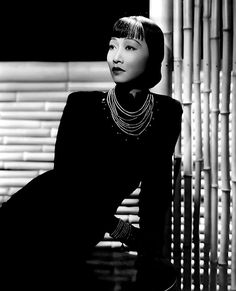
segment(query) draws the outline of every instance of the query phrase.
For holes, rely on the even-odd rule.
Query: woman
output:
[[[157,278],[155,272],[159,271],[158,289],[165,290],[175,283],[172,274],[168,283],[166,279],[161,281],[166,264],[162,264],[165,217],[172,200],[172,157],[175,145],[180,132],[182,109],[180,103],[170,97],[152,93],[148,90],[154,86],[161,80],[161,65],[164,54],[164,40],[162,31],[153,21],[141,16],[120,18],[114,25],[107,55],[107,61],[116,86],[107,92],[75,92],[69,95],[60,123],[55,149],[54,169],[43,174],[34,179],[15,194],[1,208],[0,217],[3,227],[2,236],[6,241],[6,252],[2,261],[15,267],[11,270],[16,275],[19,271],[18,283],[26,288],[31,287],[37,282],[43,286],[45,282],[55,287],[70,284],[74,287],[87,277],[87,272],[83,271],[86,266],[85,262],[94,247],[104,236],[105,232],[109,232],[112,237],[119,240],[138,253],[138,263],[137,286],[146,286],[152,280],[146,271],[147,265],[153,274],[153,278]],[[116,210],[123,200],[139,186],[141,181],[141,189],[139,204],[140,230],[115,217]],[[153,281],[150,286],[150,290],[158,290]],[[90,290],[88,285],[84,290]]]

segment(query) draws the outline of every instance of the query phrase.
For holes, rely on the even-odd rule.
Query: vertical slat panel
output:
[[[201,180],[202,164],[203,160],[202,155],[202,132],[201,125],[202,127],[201,118],[201,92],[200,83],[201,61],[201,25],[202,1],[198,0],[195,0],[194,11],[194,28],[193,51],[193,74],[194,96],[195,104],[194,108],[195,116],[194,114],[195,132],[195,172],[195,181],[194,202],[193,225],[193,232],[194,254],[194,271],[193,278],[194,290],[200,290],[200,244],[199,229],[200,215],[201,193]]]
[[[210,259],[211,263],[210,268],[210,290],[215,290],[217,286],[217,274],[218,252],[218,184],[219,184],[218,180],[219,162],[218,154],[219,141],[218,143],[219,135],[219,105],[220,83],[220,27],[220,2],[217,0],[212,0],[211,21],[211,65],[211,89],[212,93],[211,112],[211,164],[212,172],[211,199],[211,255]]]
[[[160,82],[152,89],[160,94],[167,95],[171,96],[172,94],[172,49],[173,25],[173,0],[160,0],[156,1],[152,0],[150,2],[150,18],[156,22],[160,27],[163,31],[165,44],[164,53],[164,58],[162,64],[161,70],[162,78]]]
[[[232,138],[231,145],[232,156],[231,160],[232,164],[232,256],[231,254],[232,259],[231,270],[231,289],[232,291],[236,291],[236,97],[235,99],[236,93],[236,17],[234,17],[233,18],[233,67],[232,82],[233,86],[232,91]],[[236,14],[236,1],[234,1],[233,4],[233,15],[235,16]]]
[[[184,122],[183,130],[184,140],[184,198],[184,271],[183,282],[185,290],[191,290],[192,278],[191,270],[192,258],[192,113],[192,72],[193,54],[192,31],[192,1],[188,0],[184,0],[183,5],[183,18],[184,40],[184,50],[183,67],[184,79],[183,84],[184,88],[183,93],[183,100],[184,110],[183,114]]]
[[[181,170],[182,166],[181,139],[181,133],[175,148],[174,161],[174,195],[173,218],[173,229],[174,237],[173,256],[175,265],[178,270],[181,270],[181,232],[181,191],[182,183],[181,179],[182,175]],[[182,18],[183,20],[182,1],[180,0],[174,1],[173,14],[173,50],[174,72],[173,76],[174,90],[174,97],[182,103],[182,52],[183,54],[182,45]],[[179,289],[181,285],[181,275],[179,272],[178,285]]]
[[[232,0],[222,0],[223,26],[223,40],[222,38],[223,45],[222,68],[222,93],[221,108],[220,112],[221,116],[221,182],[221,202],[222,206],[221,217],[221,228],[220,245],[219,268],[219,280],[220,290],[223,291],[228,290],[227,277],[228,279],[228,262],[229,240],[230,209],[230,178],[229,155],[229,115],[230,93],[231,78],[232,58]]]
[[[156,6],[157,2],[155,1],[151,1],[150,4],[153,8],[151,11],[150,16],[160,27],[163,30],[165,46],[164,51],[164,59],[163,59],[161,72],[162,74],[162,78],[160,82],[154,89],[156,91],[160,94],[163,94],[168,96],[172,96],[172,60],[173,50],[172,46],[173,30],[173,0],[161,0],[158,6]],[[170,249],[171,243],[171,213],[169,212],[166,219],[170,222],[166,224],[165,234],[165,238],[166,244],[165,242],[164,252],[166,256],[170,259],[171,253],[171,247]],[[161,13],[158,14],[157,8],[161,10]]]
[[[165,52],[164,59],[162,65],[162,80],[164,80],[164,84],[162,86],[162,94],[164,94],[170,96],[172,95],[172,57],[173,51],[172,47],[173,27],[173,1],[171,0],[166,0],[162,2],[163,4],[163,22],[162,20],[164,38],[165,44]],[[170,259],[171,255],[171,213],[169,210],[167,217],[166,232],[166,234],[165,238],[166,242],[164,250],[165,255]]]
[[[204,0],[203,3],[203,153],[204,189],[204,251],[203,258],[204,262],[203,269],[203,290],[206,291],[208,290],[209,280],[209,266],[210,244],[211,218],[210,214],[211,212],[211,195],[210,191],[211,187],[211,177],[210,154],[210,115],[209,117],[210,111],[210,68],[211,70],[210,63],[210,0]]]

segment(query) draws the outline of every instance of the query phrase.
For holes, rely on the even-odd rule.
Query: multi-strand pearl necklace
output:
[[[119,103],[116,96],[114,87],[108,91],[107,98],[107,103],[110,109],[111,114],[114,121],[119,128],[125,133],[129,135],[135,136],[139,136],[147,127],[149,125],[152,118],[154,102],[154,98],[153,94],[149,93],[148,94],[146,99],[142,106],[138,110],[134,111],[129,111],[124,109]]]

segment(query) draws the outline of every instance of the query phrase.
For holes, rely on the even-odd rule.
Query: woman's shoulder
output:
[[[106,96],[106,92],[104,91],[76,91],[69,94],[67,100],[67,105],[74,106],[74,105],[83,104],[90,104],[98,102]]]
[[[176,99],[173,98],[167,95],[163,95],[155,93],[153,93],[154,97],[154,98],[161,108],[162,110],[166,110],[170,112],[175,111],[173,112],[177,112],[181,114],[182,114],[182,106],[181,102]]]
[[[64,119],[66,118],[70,120],[74,119],[78,120],[78,118],[82,118],[80,119],[86,118],[87,114],[91,114],[95,117],[95,113],[100,112],[102,111],[98,109],[101,108],[102,103],[103,100],[106,96],[106,92],[100,91],[76,91],[74,92],[69,93],[64,107],[63,112]]]

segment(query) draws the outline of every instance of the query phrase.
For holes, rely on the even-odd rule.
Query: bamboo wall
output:
[[[236,1],[230,0],[152,0],[150,13],[151,17],[159,23],[165,34],[167,55],[164,61],[163,72],[165,78],[156,89],[164,93],[172,92],[174,98],[182,101],[184,112],[181,138],[176,148],[176,161],[175,172],[176,178],[175,191],[176,195],[173,210],[173,237],[174,242],[173,257],[176,264],[182,268],[183,273],[181,285],[184,290],[236,290],[236,206],[235,202],[236,192],[235,186],[236,154],[236,113],[235,102],[236,85],[235,80],[236,58]]]

